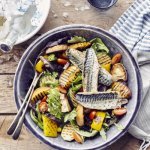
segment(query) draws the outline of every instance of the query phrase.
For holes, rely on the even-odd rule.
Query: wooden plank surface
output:
[[[24,51],[29,44],[41,34],[42,34],[49,30],[62,25],[74,23],[84,24],[88,24],[97,26],[107,30],[112,26],[125,10],[131,5],[134,0],[119,0],[115,6],[111,9],[107,11],[103,12],[99,11],[92,7],[88,10],[82,11],[76,11],[74,7],[84,6],[82,5],[87,1],[85,0],[80,1],[72,0],[69,1],[73,4],[68,7],[64,7],[62,2],[65,0],[52,0],[52,7],[49,13],[48,19],[43,27],[39,33],[31,39],[24,43],[20,45],[16,46],[12,52],[8,54],[0,54],[0,150],[36,150],[47,149],[45,150],[51,149],[46,145],[41,142],[36,138],[24,127],[23,128],[22,133],[20,137],[17,141],[12,140],[6,133],[8,127],[12,121],[16,112],[17,112],[15,104],[13,98],[13,86],[12,86],[14,74],[18,63]],[[141,142],[128,134],[125,135],[125,136],[111,146],[112,147],[106,148],[109,150],[136,150],[140,147]],[[67,18],[63,17],[63,12],[67,12],[69,15]],[[55,19],[54,15],[57,16]]]
[[[22,132],[18,140],[12,140],[6,133],[10,123],[11,123],[14,117],[15,116],[0,116],[0,150],[52,150],[52,148],[51,148],[45,144],[44,144],[32,135],[32,133],[30,133],[27,128],[23,126]],[[141,142],[138,141],[128,134],[127,134],[115,143],[106,149],[107,150],[137,150],[140,146]]]

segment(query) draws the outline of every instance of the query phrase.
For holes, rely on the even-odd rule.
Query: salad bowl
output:
[[[114,126],[111,127],[107,133],[107,140],[104,140],[99,136],[87,139],[82,145],[76,142],[69,142],[65,141],[59,136],[56,138],[45,137],[41,129],[37,127],[35,123],[32,120],[28,110],[26,114],[24,123],[29,130],[39,139],[45,143],[57,149],[70,149],[74,150],[97,149],[103,149],[109,146],[116,141],[125,134],[130,126],[133,122],[138,112],[140,106],[142,95],[142,83],[140,74],[139,69],[133,57],[122,42],[108,32],[96,27],[88,25],[77,24],[73,25],[68,25],[59,27],[52,30],[44,34],[32,43],[27,49],[23,55],[20,61],[16,72],[14,84],[14,95],[16,104],[18,109],[20,108],[22,101],[21,103],[20,97],[24,98],[26,94],[34,76],[34,72],[33,68],[29,62],[29,59],[34,65],[36,60],[36,59],[48,42],[57,40],[64,37],[69,36],[73,36],[75,35],[84,37],[89,40],[97,37],[101,38],[104,43],[105,43],[112,54],[118,53],[122,53],[122,60],[125,67],[127,71],[128,77],[128,85],[132,92],[132,96],[127,105],[128,112],[119,122],[124,128],[123,130],[119,130]]]

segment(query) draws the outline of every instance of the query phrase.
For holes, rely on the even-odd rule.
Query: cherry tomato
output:
[[[58,89],[61,93],[66,94],[67,93],[66,89],[60,86],[57,87]]]
[[[42,102],[46,102],[47,98],[47,96],[43,96],[45,97],[40,101]]]
[[[68,61],[64,59],[60,58],[58,58],[57,61],[57,63],[61,65],[65,65]]]
[[[92,110],[94,111],[91,111],[90,115],[89,113],[89,117],[92,121],[94,119],[96,115],[96,111]]]
[[[39,105],[39,111],[43,113],[47,111],[48,111],[48,104],[45,102],[41,102]]]
[[[123,115],[127,113],[127,109],[125,108],[118,108],[113,110],[114,115],[119,116]]]

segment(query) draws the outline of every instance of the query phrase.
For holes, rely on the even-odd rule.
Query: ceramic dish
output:
[[[21,102],[20,97],[24,97],[30,85],[34,75],[33,69],[29,62],[30,59],[34,64],[37,57],[41,51],[44,46],[50,41],[59,39],[66,36],[71,36],[76,35],[85,37],[87,39],[91,39],[95,37],[100,37],[113,54],[118,52],[122,54],[123,58],[122,58],[124,66],[126,67],[128,74],[128,85],[132,92],[132,97],[127,105],[128,113],[118,122],[124,126],[124,129],[121,131],[117,130],[113,125],[107,133],[107,140],[105,141],[99,136],[86,140],[83,144],[79,144],[75,142],[68,142],[64,141],[61,137],[55,138],[51,138],[45,137],[41,129],[39,129],[30,117],[29,113],[28,111],[25,117],[25,124],[28,129],[38,138],[45,143],[56,148],[61,149],[70,149],[74,150],[97,149],[102,149],[108,147],[126,133],[130,125],[131,125],[135,118],[139,108],[142,96],[142,84],[139,69],[132,55],[123,44],[119,40],[109,33],[103,30],[93,26],[87,25],[69,25],[65,26],[59,27],[46,33],[40,37],[30,45],[22,57],[18,66],[15,77],[14,86],[14,91],[15,101],[18,109],[20,108]]]

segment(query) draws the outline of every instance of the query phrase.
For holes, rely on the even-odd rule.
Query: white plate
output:
[[[38,24],[40,25],[36,27],[31,33],[26,35],[26,36],[19,39],[17,41],[15,45],[22,43],[26,41],[32,37],[41,29],[45,22],[48,16],[51,5],[51,0],[41,0],[42,8],[43,8],[42,11],[43,12],[42,19],[40,20],[42,20],[40,24]]]

